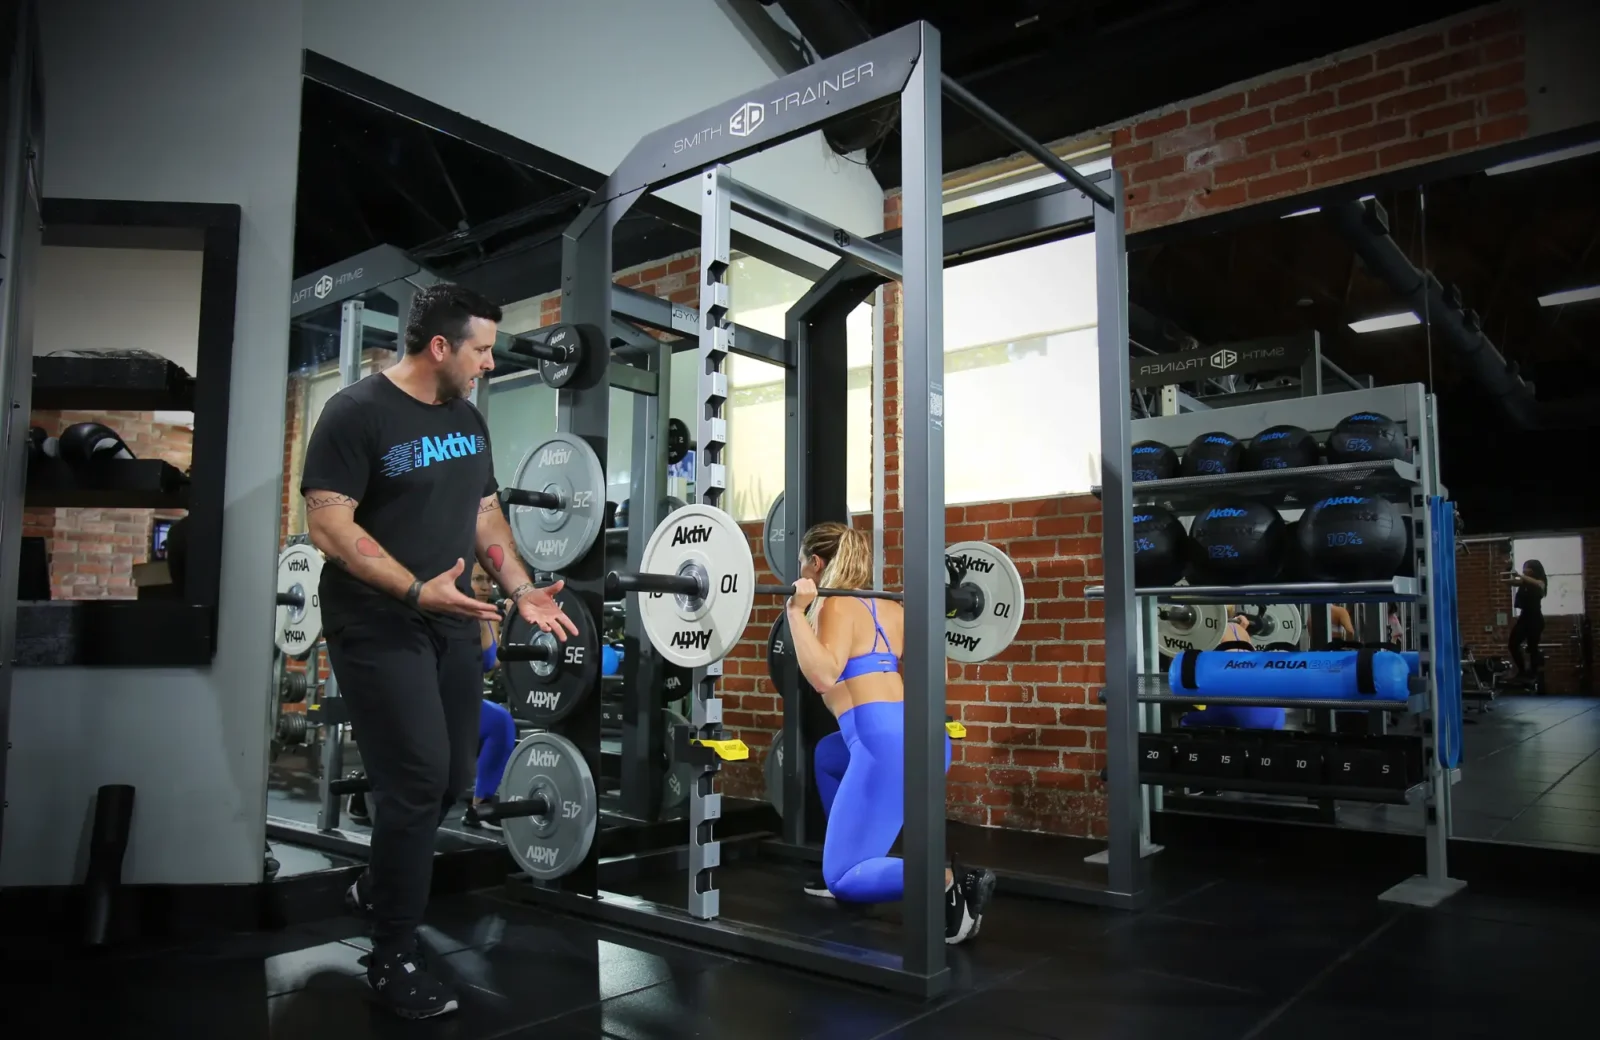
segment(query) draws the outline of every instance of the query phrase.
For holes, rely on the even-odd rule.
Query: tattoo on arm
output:
[[[505,551],[503,547],[497,543],[488,547],[485,553],[497,577],[504,566],[505,560]]]
[[[353,509],[358,505],[356,500],[348,496],[330,492],[314,492],[305,496],[305,507],[308,512],[330,507],[341,506]]]
[[[386,558],[386,554],[374,540],[368,537],[362,537],[357,540],[356,549],[361,555],[369,558],[378,559]]]

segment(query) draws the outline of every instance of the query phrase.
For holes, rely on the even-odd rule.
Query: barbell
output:
[[[301,658],[310,651],[323,634],[318,589],[324,562],[322,554],[309,544],[297,543],[285,547],[279,554],[275,597],[276,617],[274,643],[288,657]]]

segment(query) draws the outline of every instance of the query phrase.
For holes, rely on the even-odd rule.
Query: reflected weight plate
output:
[[[704,599],[679,594],[639,593],[640,618],[652,645],[669,662],[688,669],[705,667],[725,657],[741,639],[752,612],[754,595],[754,563],[746,537],[732,517],[718,508],[692,503],[665,519],[652,534],[641,559],[640,572],[650,574],[691,575],[699,579],[706,590]]]
[[[791,552],[787,547],[785,520],[785,495],[781,491],[767,513],[763,531],[763,554],[768,567],[778,580],[778,584],[794,584],[798,560],[798,548]]]
[[[521,505],[509,506],[509,519],[518,552],[531,568],[544,572],[558,572],[572,565],[588,551],[603,530],[606,508],[604,471],[593,449],[580,437],[560,432],[529,450],[519,462],[512,485],[518,489],[555,494],[562,504],[557,510]]]
[[[545,800],[550,810],[542,815],[503,818],[500,822],[504,839],[514,861],[532,878],[546,880],[566,876],[583,863],[592,845],[599,813],[593,773],[576,746],[560,735],[543,731],[530,733],[517,744],[504,771],[498,793],[503,805],[538,796]]]
[[[514,612],[504,634],[504,645],[543,644],[553,651],[553,659],[548,661],[504,661],[501,666],[510,689],[507,706],[515,718],[544,729],[564,718],[577,708],[599,683],[600,652],[597,630],[586,608],[574,592],[565,588],[554,598],[579,631],[561,643],[553,633],[543,632]]]
[[[1290,604],[1270,604],[1261,611],[1260,634],[1252,633],[1251,638],[1256,647],[1264,649],[1277,646],[1299,648],[1304,626],[1298,608]]]
[[[663,740],[667,758],[667,768],[663,782],[661,807],[664,812],[672,812],[687,803],[695,780],[696,768],[690,763],[678,760],[675,752],[676,742],[674,738],[675,730],[680,727],[686,728],[690,725],[687,719],[669,708],[662,711],[661,720]]]
[[[298,658],[309,652],[322,635],[322,624],[320,611],[319,584],[324,561],[320,552],[307,543],[287,546],[279,555],[277,573],[277,593],[292,592],[301,595],[302,605],[298,607],[276,606],[275,644],[286,656]]]
[[[1226,608],[1220,604],[1162,606],[1163,615],[1158,625],[1158,643],[1160,655],[1174,658],[1187,649],[1212,650],[1220,643],[1227,621]]]
[[[959,584],[976,588],[980,595],[978,612],[975,617],[948,616],[946,628],[947,658],[959,662],[979,662],[988,660],[1003,651],[1015,637],[1021,622],[1025,604],[1023,584],[1015,565],[1005,553],[985,542],[969,541],[954,544],[946,548],[945,555],[962,563],[966,569]]]

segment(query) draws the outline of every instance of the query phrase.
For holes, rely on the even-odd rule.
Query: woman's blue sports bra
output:
[[[890,644],[878,620],[874,600],[865,597],[862,601],[867,605],[872,616],[875,629],[875,634],[872,649],[867,653],[848,659],[837,681],[842,682],[866,674],[877,673],[898,672],[899,657],[890,650]],[[882,652],[877,651],[878,643],[881,638],[885,648]]]
[[[483,664],[483,671],[486,673],[494,669],[497,663],[497,653],[498,645],[497,640],[492,638],[490,645],[482,650]]]

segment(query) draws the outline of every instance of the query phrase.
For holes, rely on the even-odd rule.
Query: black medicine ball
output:
[[[1329,497],[1314,504],[1302,519],[1312,577],[1320,581],[1347,582],[1390,579],[1395,576],[1403,563],[1407,542],[1404,517],[1397,505],[1384,499],[1363,495],[1354,494]]]
[[[1410,460],[1410,447],[1398,424],[1382,414],[1363,412],[1346,417],[1334,429],[1328,438],[1328,454],[1331,462],[1338,463],[1371,462],[1390,459]]]
[[[1311,580],[1310,567],[1308,559],[1307,530],[1303,517],[1287,524],[1285,532],[1285,549],[1284,562],[1278,578],[1286,582],[1302,582]]]
[[[1133,539],[1135,584],[1140,587],[1163,587],[1172,585],[1182,578],[1188,561],[1187,545],[1188,538],[1180,520],[1169,510],[1156,506],[1135,506],[1133,518]]]
[[[1258,502],[1243,500],[1222,500],[1212,504],[1194,517],[1189,532],[1193,568],[1202,582],[1218,584],[1248,584],[1270,582],[1279,576],[1286,550],[1286,525],[1276,511]]]
[[[1222,432],[1210,432],[1196,437],[1189,445],[1182,459],[1181,471],[1183,476],[1195,476],[1236,473],[1241,470],[1243,447],[1237,438]]]
[[[1251,471],[1296,468],[1316,465],[1319,458],[1319,446],[1316,440],[1308,431],[1294,425],[1280,425],[1263,430],[1252,439],[1246,453],[1247,468]]]
[[[1165,479],[1176,477],[1179,472],[1179,462],[1177,454],[1171,447],[1156,441],[1147,440],[1136,443],[1132,448],[1132,481],[1137,482]]]
[[[83,422],[70,426],[62,432],[58,440],[58,449],[61,458],[72,465],[90,465],[113,459],[131,459],[135,457],[116,432],[103,424],[92,422]]]

